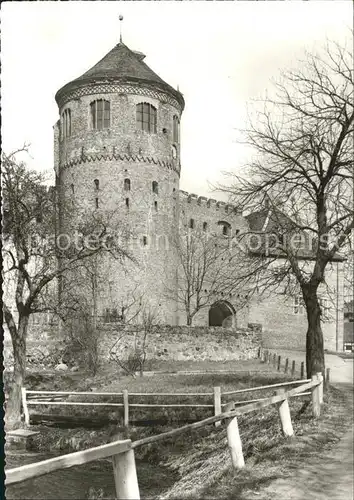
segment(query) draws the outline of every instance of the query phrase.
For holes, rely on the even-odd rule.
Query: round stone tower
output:
[[[131,300],[149,302],[163,323],[175,324],[176,308],[171,293],[176,285],[176,260],[172,244],[178,231],[178,202],[180,167],[180,133],[179,128],[184,102],[182,94],[166,83],[146,65],[143,54],[130,49],[121,41],[94,66],[81,76],[67,84],[58,91],[55,98],[59,108],[60,119],[54,128],[56,180],[62,204],[75,204],[77,215],[83,210],[106,218],[118,231],[128,233],[129,249],[136,262],[125,259],[123,263],[104,257],[99,257],[97,307],[99,316],[107,315],[107,310],[119,315]],[[61,233],[67,229],[69,223],[65,218],[61,220]]]

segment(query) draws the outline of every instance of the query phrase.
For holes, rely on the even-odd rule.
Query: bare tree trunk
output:
[[[24,384],[26,371],[26,340],[29,316],[19,316],[18,329],[15,324],[10,323],[9,328],[12,340],[14,361],[13,380],[6,409],[6,420],[8,428],[15,428],[21,426],[21,388]]]
[[[307,377],[309,378],[320,371],[324,376],[325,370],[324,349],[322,328],[321,325],[321,311],[317,296],[317,291],[311,291],[305,298],[305,303],[307,312],[308,326],[306,337],[306,363]]]
[[[191,313],[187,312],[187,325],[190,326],[192,325],[193,317],[193,315]]]

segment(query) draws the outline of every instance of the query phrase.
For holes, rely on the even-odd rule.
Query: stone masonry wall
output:
[[[155,332],[150,334],[146,345],[147,359],[154,359],[180,361],[214,361],[235,360],[255,358],[261,342],[261,333],[248,329],[241,329],[235,330],[218,327],[163,326]],[[117,338],[124,331],[124,335],[118,346],[119,355],[124,359],[130,351],[134,343],[134,334],[137,333],[137,339],[141,338],[137,328],[131,326],[119,332],[113,327],[104,327],[105,331],[101,338],[100,345],[100,351],[103,359],[109,360],[109,351]]]
[[[233,238],[239,233],[249,231],[249,226],[246,218],[231,205],[224,202],[211,199],[191,193],[180,190],[179,194],[180,204],[180,220],[179,222],[181,227],[188,228],[188,223],[192,217],[195,221],[195,231],[202,231],[203,227],[203,223],[207,223],[207,232],[211,231],[222,237],[222,226],[217,222],[225,222],[230,224],[231,229],[229,237]]]
[[[162,326],[148,336],[146,352],[148,360],[192,361],[217,361],[251,359],[256,357],[258,349],[261,344],[261,333],[248,329],[239,329],[235,330],[218,327],[192,327]],[[117,339],[121,337],[121,341],[117,345],[118,353],[121,360],[126,360],[133,349],[135,334],[137,339],[141,338],[139,326],[131,325],[121,329],[114,325],[100,325],[99,353],[100,363],[106,363],[110,361],[110,350]],[[28,341],[27,350],[27,364],[29,369],[53,369],[59,362],[67,360],[61,357],[66,345],[63,340],[50,335],[47,339],[43,337]],[[7,370],[13,366],[13,359],[11,341],[7,339],[4,346],[4,365]]]

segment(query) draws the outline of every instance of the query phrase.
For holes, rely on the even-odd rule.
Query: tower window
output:
[[[218,224],[220,227],[221,225],[222,233],[225,236],[229,236],[231,233],[231,226],[228,222],[224,221],[219,221]]]
[[[143,236],[143,245],[146,246],[147,244],[147,236]]]
[[[158,202],[156,201],[155,200],[154,205],[155,211],[158,211]]]
[[[190,229],[194,229],[195,225],[195,223],[194,219],[190,219],[189,223],[189,227]]]
[[[97,198],[96,197],[95,202],[96,208],[99,208],[99,199]]]
[[[173,118],[173,142],[179,144],[180,138],[180,121],[177,115],[174,115]]]
[[[124,190],[126,191],[130,191],[131,187],[131,183],[130,179],[126,178],[125,180],[124,178]]]
[[[95,189],[98,190],[99,190],[99,180],[98,179],[94,179]]]
[[[71,190],[73,196],[75,193],[75,191],[74,184],[71,184]]]
[[[128,209],[130,205],[130,202],[129,198],[126,198],[125,200],[125,204]]]
[[[203,231],[206,232],[207,230],[208,225],[207,222],[204,222],[203,225]]]
[[[110,102],[103,99],[98,100],[94,101],[90,104],[91,112],[91,125],[93,129],[99,130],[110,127]]]
[[[156,194],[158,194],[158,183],[157,181],[153,181],[152,184],[152,192]]]
[[[61,116],[61,137],[63,138],[72,136],[71,135],[71,110],[69,109],[65,109]]]
[[[148,103],[139,103],[136,107],[136,117],[138,129],[151,133],[156,133],[157,127],[157,111],[155,107]]]

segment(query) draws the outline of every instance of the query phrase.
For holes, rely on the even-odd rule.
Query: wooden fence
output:
[[[293,381],[249,388],[232,391],[222,391],[220,387],[214,387],[213,392],[203,393],[130,393],[126,390],[117,393],[105,392],[84,392],[27,390],[26,388],[21,388],[23,411],[26,425],[30,425],[30,419],[29,406],[39,405],[73,406],[118,407],[123,408],[123,421],[124,427],[129,427],[129,420],[130,408],[208,408],[213,409],[214,415],[219,415],[228,403],[222,401],[223,396],[231,397],[229,396],[239,395],[250,392],[258,392],[269,389],[276,389],[285,386],[302,384],[303,380]],[[191,403],[139,403],[131,402],[137,397],[142,398],[155,397],[170,397],[174,399],[177,397],[191,398]],[[117,402],[94,402],[70,401],[62,399],[71,396],[88,396],[99,397],[106,396],[117,398]],[[241,405],[246,403],[262,401],[265,398],[246,401],[234,401],[235,405]],[[196,398],[202,398],[210,402],[196,403]],[[221,422],[216,422],[214,426],[219,426]],[[305,394],[299,394],[300,397]]]
[[[224,410],[217,415],[178,428],[161,434],[141,439],[134,442],[130,440],[118,441],[82,451],[19,467],[6,471],[6,486],[62,469],[84,464],[98,459],[112,457],[113,471],[117,499],[140,499],[139,489],[134,454],[134,449],[152,442],[157,442],[193,429],[201,428],[207,425],[226,423],[228,446],[230,450],[232,464],[235,469],[240,469],[245,465],[242,449],[242,444],[237,420],[238,416],[250,413],[275,404],[277,405],[283,434],[289,437],[294,435],[289,407],[289,399],[310,390],[312,397],[312,409],[314,418],[319,418],[323,399],[323,379],[322,374],[318,373],[309,380],[296,381],[301,385],[286,391],[285,387],[287,383],[275,384],[279,387],[275,395],[255,402],[244,401],[242,407],[235,408],[235,402],[230,402],[224,405]],[[232,394],[255,390],[260,388],[253,388],[236,391]],[[273,386],[263,386],[263,389],[273,387]]]
[[[284,368],[284,374],[291,374],[291,376],[295,376],[297,372],[300,373],[300,378],[303,379],[305,378],[305,362],[299,362],[300,369],[297,371],[297,367],[295,359],[290,362],[288,356],[285,360],[284,365],[282,365],[282,356],[275,353],[272,354],[270,350],[260,347],[258,351],[258,358],[264,363],[269,364],[273,364],[273,367],[280,371]],[[325,387],[328,387],[330,382],[330,368],[327,368],[326,371],[324,383],[325,383]]]

